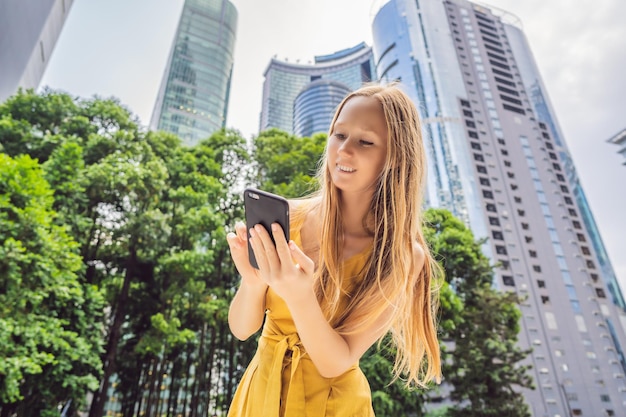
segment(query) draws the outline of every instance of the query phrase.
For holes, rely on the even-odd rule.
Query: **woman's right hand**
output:
[[[257,269],[250,264],[247,242],[248,236],[246,226],[243,222],[237,222],[235,225],[235,233],[231,232],[227,234],[227,241],[229,245],[232,257],[235,264],[236,268],[242,277],[242,282],[251,287],[261,289],[266,289],[267,285],[260,277]]]

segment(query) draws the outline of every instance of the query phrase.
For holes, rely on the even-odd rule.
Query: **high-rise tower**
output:
[[[348,91],[359,88],[364,82],[372,81],[374,72],[372,49],[363,42],[355,46],[327,55],[315,56],[313,64],[293,63],[272,59],[264,74],[265,78],[263,90],[260,130],[275,127],[291,133],[314,133],[327,130],[329,125],[322,129],[324,120],[331,116],[337,103],[336,97]],[[320,111],[305,106],[306,102],[319,107]],[[294,109],[297,97],[301,92],[298,108]],[[333,81],[332,83],[319,82],[311,85],[318,80]],[[305,126],[307,124],[317,128],[312,131]],[[327,116],[323,111],[327,109],[331,110]]]
[[[36,89],[40,82],[74,0],[21,0],[19,1],[0,1],[0,103],[16,92],[19,87]]]
[[[516,18],[508,13],[460,0],[390,0],[378,10],[373,22],[374,54],[379,77],[387,81],[400,79],[417,105],[424,122],[429,164],[428,200],[430,205],[447,208],[467,223],[477,237],[488,237],[484,252],[498,265],[494,283],[500,289],[514,291],[526,299],[521,306],[522,328],[519,336],[521,347],[533,349],[529,358],[537,389],[523,392],[535,417],[620,415],[626,407],[626,391],[624,351],[626,347],[626,319],[624,301],[581,187],[571,158],[527,42]]]
[[[335,110],[344,98],[350,93],[351,89],[344,84],[331,80],[318,79],[306,85],[296,97],[293,105],[294,113],[294,118],[293,123],[295,135],[303,137],[312,135],[320,132],[327,133],[331,123]]]
[[[150,125],[151,129],[168,131],[178,135],[186,144],[192,145],[225,126],[233,66],[237,19],[237,10],[229,0],[185,0],[172,48],[155,105]]]

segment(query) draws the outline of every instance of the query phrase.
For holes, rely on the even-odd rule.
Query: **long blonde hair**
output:
[[[404,376],[407,386],[413,383],[420,387],[433,380],[439,382],[441,377],[440,355],[436,327],[437,293],[435,276],[440,270],[430,253],[422,231],[422,207],[426,170],[426,162],[419,117],[414,104],[396,85],[380,85],[368,84],[348,95],[338,107],[331,123],[329,136],[333,134],[335,122],[346,102],[357,96],[372,97],[380,102],[387,126],[388,140],[386,161],[377,183],[370,206],[370,216],[364,220],[364,225],[374,238],[372,253],[362,272],[363,280],[349,296],[346,308],[339,308],[342,291],[341,251],[343,239],[342,214],[339,209],[339,191],[332,182],[326,154],[322,160],[318,174],[320,185],[315,205],[321,216],[319,267],[316,273],[316,291],[323,311],[332,326],[341,334],[354,333],[374,323],[391,306],[393,313],[390,320],[386,325],[397,348],[394,369],[394,379]],[[414,246],[417,242],[425,253],[425,262],[420,271],[415,264]]]

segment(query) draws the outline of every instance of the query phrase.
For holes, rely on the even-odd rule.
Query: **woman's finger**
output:
[[[267,231],[264,226],[259,224],[255,226],[255,231],[259,239],[266,257],[269,268],[269,272],[275,275],[278,271],[280,267],[281,263],[275,246],[272,239]]]
[[[250,236],[249,241],[252,249],[255,256],[256,262],[258,267],[261,272],[268,270],[268,263],[264,248],[260,238],[258,234],[254,228],[249,229]],[[267,274],[262,274],[260,275],[264,276]]]
[[[272,235],[276,244],[276,249],[281,265],[288,265],[293,263],[291,254],[285,236],[284,232],[281,226],[277,223],[273,223],[271,226],[272,231]]]
[[[240,239],[239,238],[236,233],[230,232],[226,235],[227,242],[231,248],[231,249],[240,247],[241,243]]]
[[[247,242],[248,236],[246,226],[243,222],[237,222],[235,225],[235,231],[238,237],[243,240]]]
[[[291,256],[296,263],[302,271],[309,275],[314,273],[314,261],[310,258],[297,246],[293,240],[291,240],[288,245],[290,250]]]
[[[250,264],[249,259],[247,247],[247,242],[240,239],[238,235],[232,232],[227,234],[227,242],[229,245],[231,256],[239,273],[243,275],[252,271],[252,268]]]

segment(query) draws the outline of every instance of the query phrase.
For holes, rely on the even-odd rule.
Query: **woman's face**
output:
[[[333,184],[344,193],[366,193],[371,195],[385,163],[387,151],[387,128],[382,107],[379,101],[371,97],[355,96],[347,101],[338,116],[328,141],[327,150],[327,162]]]

